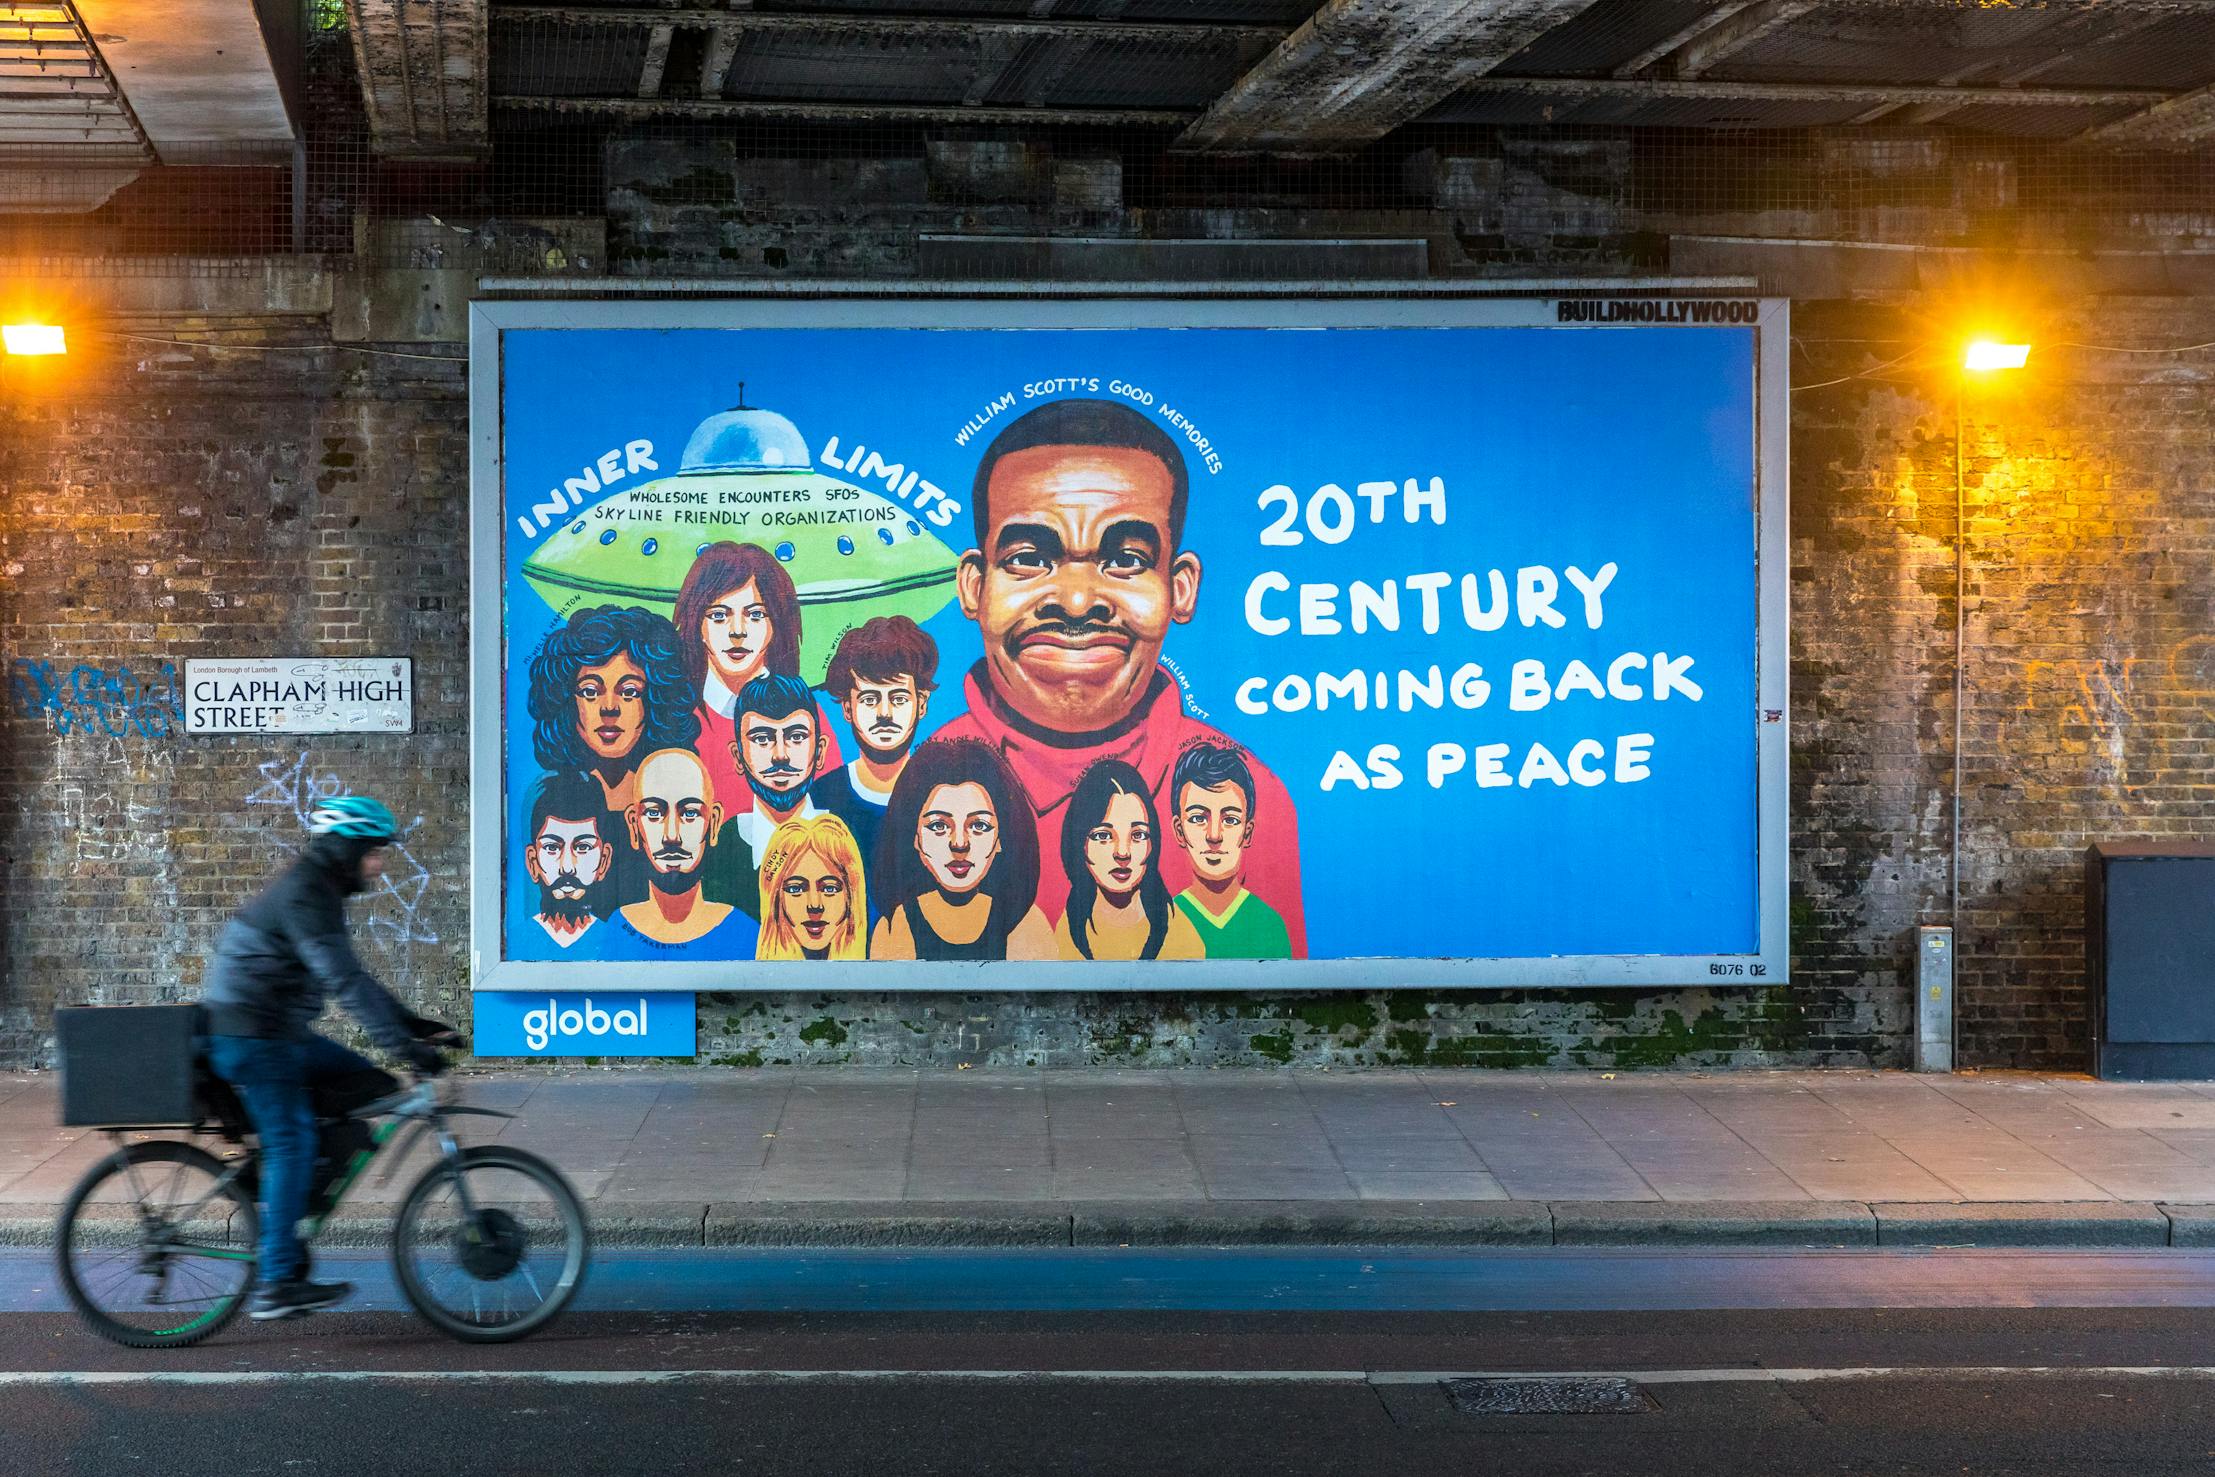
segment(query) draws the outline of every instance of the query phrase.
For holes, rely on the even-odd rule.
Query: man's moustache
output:
[[[901,725],[887,720],[877,722],[870,725],[870,733],[875,734],[888,734],[895,735],[901,732]]]
[[[1025,636],[1044,631],[1052,631],[1070,635],[1086,635],[1107,634],[1128,636],[1132,634],[1126,627],[1107,621],[1072,619],[1058,619],[1049,617],[1036,620],[1017,634]]]
[[[689,858],[692,853],[686,848],[673,846],[657,849],[654,854],[655,860],[683,860]]]
[[[1048,618],[1039,620],[1012,632],[1004,640],[1004,647],[1011,655],[1019,653],[1023,645],[1032,638],[1043,633],[1051,633],[1073,638],[1108,636],[1119,637],[1136,646],[1136,634],[1123,625],[1105,621],[1063,620]]]
[[[802,773],[801,769],[797,766],[786,763],[775,763],[766,767],[762,772],[762,778],[770,778],[794,776]]]

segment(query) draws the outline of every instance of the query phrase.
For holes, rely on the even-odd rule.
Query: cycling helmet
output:
[[[313,836],[331,835],[387,842],[397,837],[399,828],[393,813],[382,803],[371,797],[356,795],[344,795],[319,800],[309,814],[308,829]]]

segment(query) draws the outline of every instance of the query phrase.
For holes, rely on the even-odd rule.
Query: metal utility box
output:
[[[1917,929],[1916,1015],[1917,1035],[1913,1068],[1920,1072],[1951,1072],[1954,1067],[1954,940],[1951,926],[1924,926]]]
[[[196,1004],[181,1005],[62,1007],[54,1012],[60,1065],[61,1122],[66,1126],[137,1127],[177,1127],[194,1125],[201,1116],[195,1088],[196,1038],[202,1013]]]
[[[2103,1079],[2140,1080],[2215,1078],[2215,846],[2172,844],[2102,844],[2087,848],[2086,945],[2089,993],[2092,1001],[2094,1073]]]

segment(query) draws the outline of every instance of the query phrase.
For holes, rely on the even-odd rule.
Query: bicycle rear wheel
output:
[[[410,1190],[394,1222],[393,1254],[399,1285],[417,1311],[441,1331],[468,1342],[502,1342],[518,1339],[546,1325],[567,1306],[581,1286],[589,1254],[589,1231],[582,1203],[557,1169],[536,1155],[488,1144],[462,1150],[455,1160],[434,1165]],[[474,1216],[465,1213],[461,1189],[465,1182]]]
[[[132,1348],[179,1347],[199,1342],[223,1328],[238,1313],[255,1281],[258,1222],[254,1200],[219,1159],[194,1145],[170,1140],[128,1145],[94,1165],[73,1190],[60,1213],[55,1240],[58,1276],[70,1302],[94,1333]]]

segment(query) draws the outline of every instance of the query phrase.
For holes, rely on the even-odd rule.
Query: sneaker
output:
[[[344,1282],[316,1283],[308,1281],[303,1277],[286,1282],[259,1286],[254,1294],[250,1317],[258,1322],[303,1316],[315,1310],[332,1306],[351,1295],[352,1285]]]

